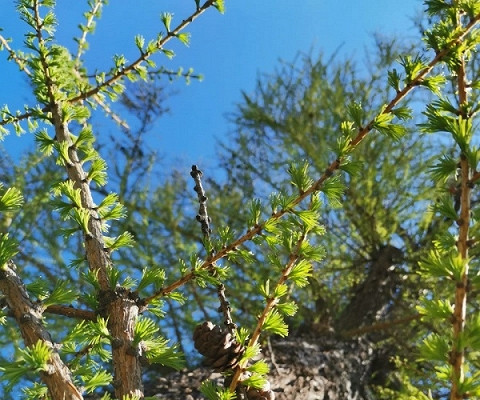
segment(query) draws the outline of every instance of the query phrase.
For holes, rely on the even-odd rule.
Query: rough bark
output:
[[[114,361],[113,365],[115,396],[120,399],[126,394],[143,397],[143,386],[141,373],[140,356],[139,348],[133,346],[135,324],[138,318],[139,308],[137,304],[136,297],[129,291],[119,287],[117,290],[105,293],[100,293],[102,300],[106,302],[107,312],[109,316],[108,329],[113,338],[112,341],[112,357]]]
[[[16,272],[15,266],[12,262],[8,262],[0,271],[0,289],[10,310],[18,325],[26,346],[30,346],[35,344],[40,340],[47,344],[51,351],[51,357],[48,363],[48,370],[40,373],[43,381],[47,386],[52,399],[75,400],[83,400],[82,395],[73,383],[70,371],[61,359],[59,355],[48,331],[43,327],[42,320],[42,314],[43,310],[37,306],[31,301],[23,284]]]
[[[76,149],[73,144],[67,124],[63,122],[62,113],[60,104],[54,103],[52,110],[52,119],[55,127],[56,137],[59,142],[66,142],[69,146],[69,156],[70,162],[66,164],[68,176],[81,191],[82,207],[89,210],[91,214],[88,226],[89,232],[84,235],[85,241],[86,257],[90,270],[96,274],[101,291],[97,293],[102,315],[109,320],[108,328],[112,338],[112,354],[115,392],[116,398],[121,398],[126,395],[132,395],[143,396],[143,388],[141,380],[141,367],[138,353],[132,349],[132,343],[135,325],[138,315],[138,307],[135,302],[126,295],[124,291],[110,287],[108,272],[113,266],[107,249],[104,242],[101,221],[97,214],[96,209],[87,178],[87,174],[83,167]]]
[[[302,337],[292,337],[282,340],[272,341],[272,353],[266,353],[266,361],[270,363],[271,371],[268,379],[275,394],[275,400],[366,400],[371,399],[369,385],[373,383],[377,351],[373,344],[364,339],[358,339],[343,341],[331,336],[321,336],[316,338]],[[204,398],[198,390],[202,381],[209,379],[221,383],[223,379],[221,375],[204,368],[199,368],[192,371],[176,372],[147,383],[145,393],[150,396],[156,395],[165,400],[183,399],[188,400],[199,400]]]
[[[385,316],[386,308],[392,299],[396,288],[400,281],[397,273],[394,264],[403,258],[401,250],[391,245],[387,245],[379,249],[376,253],[372,255],[371,260],[366,278],[359,284],[355,288],[348,304],[335,322],[335,327],[338,332],[346,331],[366,325],[369,325]]]

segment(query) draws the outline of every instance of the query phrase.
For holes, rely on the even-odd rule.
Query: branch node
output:
[[[123,340],[121,338],[115,337],[117,338],[113,338],[111,341],[112,348],[118,348],[122,347],[123,343]]]

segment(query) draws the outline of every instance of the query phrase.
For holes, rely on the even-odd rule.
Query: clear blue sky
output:
[[[397,34],[403,37],[416,36],[411,19],[423,8],[421,0],[306,0],[302,1],[270,0],[226,0],[227,11],[223,16],[212,8],[186,29],[192,34],[190,46],[172,45],[177,55],[172,61],[165,57],[156,59],[157,63],[168,68],[193,67],[195,71],[204,75],[204,82],[193,81],[188,87],[181,80],[172,85],[172,91],[179,92],[168,101],[172,112],[160,120],[156,127],[151,145],[171,160],[177,158],[177,167],[189,166],[194,163],[206,166],[212,165],[215,137],[222,137],[229,129],[225,116],[241,98],[240,91],[252,92],[257,74],[272,72],[280,59],[291,61],[297,52],[311,50],[330,55],[340,46],[342,54],[354,57],[362,61],[364,49],[372,44],[372,33],[379,32],[386,35]],[[130,60],[136,59],[137,54],[133,39],[135,34],[143,34],[147,40],[163,29],[159,16],[162,11],[174,12],[173,27],[194,9],[194,0],[115,0],[105,7],[95,33],[90,39],[90,49],[85,58],[90,68],[109,68],[112,55],[122,53]],[[0,51],[0,70],[3,74],[0,89],[0,105],[8,103],[12,111],[26,104],[34,105],[25,80],[14,64],[5,62],[8,54]],[[71,0],[58,0],[57,10],[58,22],[58,42],[73,49],[75,44],[72,38],[78,35],[77,25],[83,21],[82,14],[87,8],[87,1]],[[4,2],[0,19],[1,34],[14,39],[11,47],[19,49],[22,45],[24,24],[18,19],[13,2]],[[21,141],[32,143],[32,137],[11,137],[4,143],[14,155]],[[100,122],[96,125],[105,131],[101,133],[113,133],[113,125]]]

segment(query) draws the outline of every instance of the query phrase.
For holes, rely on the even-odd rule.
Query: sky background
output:
[[[327,56],[339,49],[341,57],[347,56],[363,62],[365,49],[373,44],[372,35],[376,32],[386,36],[395,35],[405,38],[416,38],[418,34],[413,26],[412,18],[424,8],[421,0],[305,0],[298,2],[279,0],[226,0],[226,12],[223,16],[214,9],[210,9],[185,30],[191,33],[191,44],[188,48],[175,41],[166,46],[177,53],[172,61],[164,57],[155,57],[157,64],[171,69],[191,67],[205,77],[202,82],[193,81],[187,86],[181,79],[166,90],[177,93],[167,101],[171,111],[155,124],[149,145],[180,169],[195,164],[207,167],[214,165],[215,139],[224,137],[232,129],[225,116],[234,110],[235,104],[241,101],[241,91],[252,93],[258,74],[273,72],[280,59],[291,62],[298,52],[322,53]],[[193,11],[195,5],[193,0],[115,0],[105,7],[94,34],[89,37],[91,47],[84,58],[92,73],[95,69],[110,68],[113,54],[124,54],[130,61],[139,56],[132,37],[141,33],[148,40],[155,37],[163,28],[159,15],[164,11],[174,12],[173,27]],[[11,111],[22,108],[23,104],[34,105],[27,82],[14,63],[7,62],[8,53],[4,50],[0,55],[1,82],[0,87],[0,107],[7,103]],[[82,15],[88,8],[86,0],[58,0],[56,10],[58,20],[57,41],[77,53],[73,37],[79,36],[78,24],[84,22]],[[20,21],[15,10],[15,2],[3,2],[0,17],[1,35],[12,39],[11,48],[21,48],[26,25]],[[18,155],[21,149],[33,145],[33,135],[29,134],[19,138],[11,134],[4,143],[10,154]],[[115,133],[115,126],[100,118],[95,120],[95,127],[99,135]]]

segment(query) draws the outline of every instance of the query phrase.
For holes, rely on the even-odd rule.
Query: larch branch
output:
[[[47,386],[52,399],[82,400],[83,396],[74,384],[69,368],[63,363],[51,338],[42,321],[42,309],[36,305],[31,301],[24,285],[17,273],[14,263],[10,260],[0,271],[0,290],[5,297],[6,302],[19,327],[22,336],[26,347],[36,344],[39,340],[45,343],[51,351],[51,355],[48,365],[48,370],[40,373],[43,381]]]

